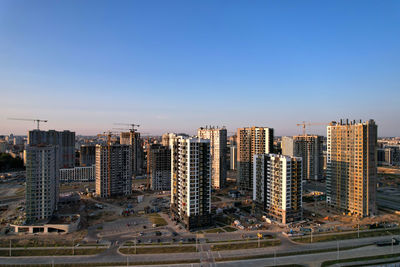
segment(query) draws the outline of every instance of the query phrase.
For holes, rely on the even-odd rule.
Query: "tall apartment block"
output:
[[[339,123],[332,122],[327,128],[327,203],[348,213],[360,216],[367,216],[376,214],[376,210],[377,152],[377,126],[373,119],[366,122],[347,121],[343,123],[342,119]]]
[[[58,147],[50,145],[30,145],[26,147],[26,218],[26,222],[29,224],[50,219],[57,207],[59,191],[59,162],[58,164],[59,156]]]
[[[198,128],[198,137],[202,139],[206,139],[210,140],[211,164],[211,173],[212,187],[216,189],[220,189],[224,187],[226,183],[227,171],[227,130],[224,128],[210,127],[203,128]]]
[[[294,150],[294,141],[293,137],[285,136],[282,137],[281,147],[282,151],[282,155],[290,156],[292,157],[295,155]]]
[[[296,221],[301,220],[302,216],[302,159],[298,157],[293,157],[275,154],[260,154],[254,156],[253,199],[259,208],[264,211],[267,217],[284,224]]]
[[[303,159],[303,180],[319,180],[323,178],[323,168],[324,164],[323,151],[323,137],[315,135],[299,135],[301,136],[287,137],[282,137],[282,154],[284,155],[300,157]]]
[[[28,132],[28,145],[37,145],[41,144],[48,145],[53,145],[58,146],[59,160],[59,168],[73,168],[75,165],[75,132],[71,132],[66,130],[61,132],[61,131],[50,130],[48,131],[37,130],[33,130]]]
[[[187,229],[191,229],[204,226],[211,224],[211,167],[210,140],[178,136],[172,141],[171,156],[171,210],[172,218],[183,223]]]
[[[80,166],[85,167],[91,166],[95,164],[96,156],[95,157],[96,146],[94,145],[82,145],[80,148],[80,159],[79,157],[80,162]]]
[[[261,154],[268,154],[273,152],[273,145],[274,133],[272,128],[260,127],[250,127],[246,128],[239,128],[237,131],[237,138],[238,146],[237,150],[238,154],[237,156],[238,170],[238,177],[237,181],[239,190],[244,191],[252,192],[253,188],[253,161],[254,155]]]
[[[132,151],[131,146],[127,145],[112,144],[110,145],[96,145],[96,162],[95,166],[96,186],[96,195],[106,198],[109,197],[130,195],[132,192]]]
[[[151,144],[149,149],[147,158],[148,162],[148,166],[151,184],[151,190],[171,190],[171,149],[167,146],[163,146],[159,144]]]
[[[133,176],[134,175],[139,175],[143,174],[144,160],[144,156],[143,145],[142,141],[140,137],[140,132],[131,131],[129,132],[121,132],[120,135],[120,144],[123,145],[130,145],[131,147],[132,153],[131,151],[132,158],[131,167]]]

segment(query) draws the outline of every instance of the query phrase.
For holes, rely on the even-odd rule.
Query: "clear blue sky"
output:
[[[235,0],[189,1],[98,1],[38,1],[0,0],[0,134],[23,134],[34,126],[33,122],[7,121],[8,117],[42,118],[50,120],[42,129],[69,129],[81,134],[94,134],[114,128],[113,122],[133,122],[141,125],[142,132],[157,134],[169,131],[193,133],[200,125],[224,125],[232,132],[238,127],[255,125],[273,127],[278,135],[289,135],[301,132],[295,124],[302,121],[326,122],[343,118],[366,120],[373,117],[378,123],[380,136],[400,136],[400,1],[239,1]],[[312,127],[308,132],[325,133],[324,127]]]

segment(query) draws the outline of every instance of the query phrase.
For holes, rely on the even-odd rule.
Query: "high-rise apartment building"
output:
[[[287,137],[282,137],[282,155],[301,157],[303,160],[303,180],[319,180],[323,178],[323,168],[324,164],[323,151],[323,137],[316,135],[299,135],[301,136]]]
[[[139,175],[143,174],[144,162],[144,158],[143,143],[140,137],[140,133],[132,130],[129,132],[121,132],[120,135],[120,144],[123,145],[130,145],[132,152],[131,151],[132,158],[131,167],[133,176],[134,175]]]
[[[90,166],[95,164],[96,156],[95,157],[96,146],[94,145],[82,145],[80,148],[80,159],[79,157],[80,162],[80,166],[85,167]]]
[[[273,145],[274,133],[272,128],[260,127],[250,127],[246,128],[239,128],[237,131],[237,138],[238,146],[237,150],[238,154],[237,156],[238,170],[238,177],[237,181],[239,190],[244,191],[252,192],[253,188],[253,159],[254,155],[261,154],[268,154],[273,152]]]
[[[211,167],[210,140],[195,138],[190,138],[179,136],[172,141],[171,156],[171,212],[173,219],[180,221],[184,224],[187,229],[191,229],[208,225],[211,223]]]
[[[75,132],[71,132],[66,130],[61,132],[61,131],[50,130],[48,131],[37,130],[33,130],[28,132],[28,145],[41,145],[39,144],[47,145],[51,145],[58,146],[59,160],[59,168],[73,168],[75,165]]]
[[[110,145],[96,145],[96,162],[95,166],[96,186],[96,195],[103,197],[123,196],[132,194],[132,151],[131,146],[127,145],[112,144]]]
[[[366,122],[347,121],[343,123],[342,119],[339,123],[332,122],[327,128],[327,203],[346,212],[361,216],[367,216],[376,214],[376,190],[377,160],[377,126],[373,119]]]
[[[216,189],[220,189],[224,187],[226,183],[227,171],[227,158],[226,160],[227,152],[227,130],[224,128],[210,127],[203,128],[198,128],[198,137],[202,139],[206,139],[210,140],[211,166],[211,173],[212,187]]]
[[[169,147],[158,144],[151,144],[148,150],[147,161],[150,178],[152,190],[171,190],[171,151]]]
[[[294,142],[293,137],[285,136],[282,137],[281,147],[282,151],[282,155],[290,156],[292,157],[295,155],[294,150]]]
[[[48,145],[30,145],[26,147],[26,197],[26,222],[29,224],[50,219],[57,207],[59,192],[59,165],[58,161],[59,159],[58,146]]]
[[[298,157],[293,157],[274,154],[260,154],[254,156],[253,199],[259,208],[263,210],[268,218],[284,224],[296,221],[301,220],[302,214],[302,159]]]

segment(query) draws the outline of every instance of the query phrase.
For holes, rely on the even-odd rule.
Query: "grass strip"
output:
[[[170,247],[155,247],[145,248],[141,247],[133,248],[120,248],[119,251],[123,254],[135,254],[136,251],[136,254],[152,254],[173,253],[179,253],[196,252],[196,247],[194,246],[172,246]]]
[[[249,249],[253,248],[275,246],[280,245],[280,240],[271,240],[269,241],[252,242],[244,243],[229,243],[225,244],[211,245],[211,250],[213,251],[232,250],[245,249]]]
[[[74,252],[71,248],[67,249],[61,248],[59,249],[30,249],[12,250],[11,252],[11,256],[13,257],[24,256],[64,256],[69,255],[67,256],[78,255],[93,255],[98,254],[106,250],[106,248],[98,248],[78,249],[74,249]],[[9,255],[9,250],[0,250],[0,256],[3,256],[8,257]]]
[[[25,265],[23,266],[30,267],[39,267],[37,266],[49,267],[53,266],[60,267],[78,267],[107,266],[126,266],[126,261],[124,262],[110,262],[88,263],[77,263],[55,264],[31,264]],[[183,260],[163,261],[159,261],[137,262],[129,262],[130,267],[131,266],[153,265],[172,264],[183,264],[188,263],[186,264],[195,263],[200,263],[200,260],[196,259],[192,259],[194,260]],[[8,267],[12,267],[21,266],[18,264],[19,265],[5,264],[0,264],[0,266]]]
[[[338,260],[332,260],[326,261],[321,264],[321,267],[325,267],[340,263],[356,262],[361,261],[368,261],[380,259],[388,259],[400,256],[400,253],[395,253],[397,254],[388,254],[372,256],[363,257],[353,258]],[[360,264],[362,265],[351,265],[354,266],[365,266],[365,264]],[[375,263],[371,265],[375,265],[378,263]]]
[[[307,250],[295,252],[287,252],[272,254],[267,254],[248,256],[231,257],[221,258],[216,258],[215,261],[222,261],[220,262],[227,261],[236,261],[241,260],[258,259],[265,258],[280,257],[297,255],[312,254],[329,252],[338,250],[335,248],[332,248],[328,249]],[[367,245],[358,245],[360,246],[355,246],[345,247],[341,248],[341,251],[354,249],[366,246],[369,246]]]
[[[321,235],[317,234],[313,235],[313,243],[316,242],[321,242],[339,240],[354,239],[358,239],[358,235],[357,231],[352,233],[336,233],[325,235]],[[360,238],[375,237],[379,236],[396,235],[400,234],[400,228],[395,228],[393,229],[382,229],[374,231],[362,232],[358,233]],[[308,236],[292,238],[293,241],[301,243],[311,243],[311,237],[309,234]]]

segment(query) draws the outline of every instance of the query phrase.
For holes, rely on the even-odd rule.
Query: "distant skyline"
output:
[[[27,131],[36,128],[36,123],[6,120],[11,117],[48,119],[48,123],[41,125],[41,129],[71,130],[83,135],[93,135],[119,127],[112,123],[124,122],[141,124],[139,131],[156,135],[168,132],[183,132],[194,134],[198,128],[207,125],[226,126],[230,135],[239,127],[260,126],[275,128],[275,135],[294,135],[303,132],[295,123],[308,122],[327,122],[343,119],[361,120],[375,119],[379,136],[400,136],[400,1],[223,1],[104,1],[98,0],[76,1],[47,1],[1,0],[0,5],[0,134],[26,135]],[[326,135],[326,126],[310,126],[306,132]]]

